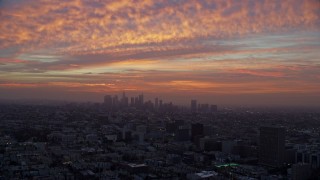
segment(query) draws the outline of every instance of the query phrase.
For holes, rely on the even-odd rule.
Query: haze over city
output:
[[[176,0],[168,1],[137,0],[133,1],[121,0],[109,1],[93,0],[55,1],[41,0],[1,0],[0,8],[0,99],[41,99],[83,101],[102,101],[102,97],[107,94],[118,94],[124,91],[131,96],[141,93],[150,98],[159,97],[181,103],[189,104],[191,99],[195,98],[208,103],[258,105],[288,105],[319,106],[320,90],[320,2],[316,0],[292,0],[280,1],[276,0],[210,1]]]

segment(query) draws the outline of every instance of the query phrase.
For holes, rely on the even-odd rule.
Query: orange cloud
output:
[[[28,2],[18,2],[14,5],[8,6],[5,0],[1,9],[0,23],[0,48],[18,45],[23,47],[22,52],[34,49],[53,47],[59,53],[89,53],[115,52],[129,49],[126,45],[139,45],[143,47],[133,47],[135,51],[147,48],[143,45],[148,44],[148,48],[160,48],[155,45],[161,43],[169,43],[163,48],[172,48],[182,43],[186,40],[202,37],[225,38],[269,31],[288,30],[292,28],[319,28],[319,0],[296,0],[280,1],[276,0],[262,1],[251,1],[247,0],[241,1],[183,1],[179,2],[142,0],[136,1],[119,0],[113,1],[101,1],[95,0],[91,1],[77,0],[68,1],[28,0]]]
[[[4,58],[0,58],[0,65],[1,63],[8,64],[17,64],[22,63],[26,63],[29,61],[17,59]]]
[[[38,84],[30,83],[2,83],[1,82],[0,87],[9,88],[32,88],[39,87],[39,86]]]
[[[273,77],[277,77],[277,78],[281,77],[285,77],[285,74],[282,72],[273,71],[257,70],[241,69],[237,69],[232,72],[237,73],[252,75],[257,76]]]

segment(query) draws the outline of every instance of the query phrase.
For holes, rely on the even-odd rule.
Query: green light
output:
[[[234,166],[238,166],[240,165],[235,163],[232,163],[228,164],[216,165],[216,167],[220,168],[221,167],[225,167]]]

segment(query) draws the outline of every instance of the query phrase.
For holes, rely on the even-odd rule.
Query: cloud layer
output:
[[[171,1],[161,0],[73,0],[69,1],[57,0],[1,0],[0,8],[0,89],[21,89],[44,88],[43,93],[48,92],[47,87],[63,89],[67,92],[96,93],[118,92],[123,90],[156,93],[176,94],[181,92],[211,96],[215,94],[273,94],[277,93],[312,94],[320,90],[320,52],[320,0],[224,0],[175,0]]]
[[[185,0],[168,1],[134,0],[130,1],[124,0],[111,1],[91,0],[55,1],[47,0],[33,0],[15,1],[3,0],[1,6],[1,30],[0,43],[1,47],[9,47],[13,45],[19,45],[24,50],[44,48],[54,48],[61,52],[81,54],[103,53],[101,52],[115,53],[119,50],[148,50],[166,48],[172,48],[191,39],[204,38],[227,38],[255,33],[285,30],[289,31],[296,28],[319,28],[319,0],[292,0],[280,1],[276,0],[264,1],[260,0],[256,1],[250,0],[241,1],[229,0],[225,1]]]

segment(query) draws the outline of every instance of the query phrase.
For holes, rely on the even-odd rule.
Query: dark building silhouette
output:
[[[175,133],[178,128],[178,125],[174,122],[167,122],[166,125],[166,132],[169,133]]]
[[[217,112],[218,110],[218,106],[216,105],[211,105],[211,112]]]
[[[191,100],[191,110],[192,112],[196,112],[197,110],[197,100]]]
[[[142,107],[144,103],[144,97],[142,93],[140,96],[139,94],[139,106],[141,106]]]
[[[197,145],[199,146],[199,142],[200,138],[202,138],[204,135],[204,129],[203,124],[197,123],[193,124],[191,126],[191,138],[192,142],[193,142]]]
[[[259,154],[259,158],[260,164],[273,167],[278,167],[282,166],[284,162],[285,142],[285,128],[281,127],[261,127],[260,130],[260,137]]]
[[[175,135],[176,141],[189,141],[190,139],[190,131],[189,127],[185,126],[179,126],[177,130],[176,129],[176,133]]]
[[[311,168],[310,164],[306,163],[307,164],[302,164],[303,163],[299,164],[293,164],[292,167],[292,180],[308,180],[310,178],[311,172]]]
[[[105,97],[104,95],[104,105],[108,108],[112,108],[113,104],[112,97],[110,95],[106,95]]]
[[[125,92],[123,92],[121,100],[121,107],[128,107],[129,103],[129,100],[127,96],[126,98]]]
[[[199,111],[201,112],[205,112],[205,113],[209,112],[209,104],[202,104],[200,105],[199,103]]]
[[[159,102],[158,98],[155,98],[155,109],[158,109],[159,107]]]
[[[139,106],[139,97],[135,97],[135,105],[136,107]]]
[[[119,100],[117,95],[116,94],[113,98],[113,107],[116,108],[119,106]]]
[[[159,109],[162,109],[163,103],[163,101],[161,100],[159,100]]]

